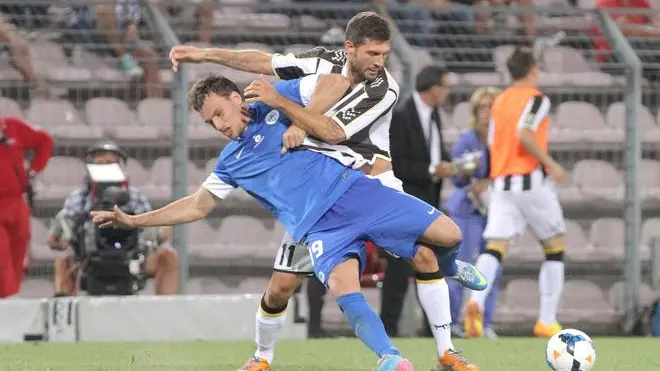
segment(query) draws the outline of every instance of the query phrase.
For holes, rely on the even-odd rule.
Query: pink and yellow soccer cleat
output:
[[[255,357],[253,357],[249,360],[240,368],[236,371],[269,371],[271,370],[270,365],[266,360]]]

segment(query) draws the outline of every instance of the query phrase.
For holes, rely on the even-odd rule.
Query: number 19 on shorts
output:
[[[323,250],[323,243],[321,240],[317,240],[308,245],[309,254],[314,264],[316,264],[317,259],[320,258],[324,251]]]

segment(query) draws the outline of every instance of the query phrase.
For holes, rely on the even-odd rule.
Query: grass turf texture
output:
[[[189,370],[202,371],[234,371],[252,354],[253,346],[251,342],[190,342],[186,343],[105,343],[53,344],[44,343],[10,344],[0,344],[0,371],[104,371],[108,370],[179,371]],[[278,345],[274,371],[336,371],[340,370],[371,371],[376,370],[376,360],[373,354],[355,339],[337,339],[331,340],[283,341]],[[464,350],[467,357],[484,371],[524,371],[549,370],[545,362],[545,340],[528,338],[505,338],[499,341],[477,340],[457,340],[454,345]],[[641,338],[594,338],[597,348],[597,360],[593,371],[660,370],[659,339]],[[430,371],[434,366],[434,342],[430,339],[397,339],[396,344],[413,363],[418,371]]]

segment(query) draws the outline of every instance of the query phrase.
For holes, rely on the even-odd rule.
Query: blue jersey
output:
[[[331,206],[342,196],[355,180],[363,176],[360,172],[347,168],[332,158],[313,151],[304,150],[290,151],[281,155],[282,137],[290,122],[284,114],[262,103],[258,102],[250,106],[250,121],[245,131],[236,139],[231,141],[221,152],[213,172],[202,185],[217,197],[224,198],[236,187],[242,188],[260,203],[273,212],[296,240],[300,240]],[[294,101],[300,102],[299,85],[298,80],[290,80],[277,83],[275,87],[279,93]]]

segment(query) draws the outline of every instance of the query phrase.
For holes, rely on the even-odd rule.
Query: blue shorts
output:
[[[404,259],[410,259],[414,257],[419,247],[417,242],[432,222],[443,214],[436,208],[414,197],[384,186],[379,180],[363,177],[356,181],[320,219],[304,237],[314,266],[314,271],[319,280],[327,286],[329,276],[335,267],[351,257],[360,258],[360,274],[365,270],[365,241],[370,241],[379,247]]]

